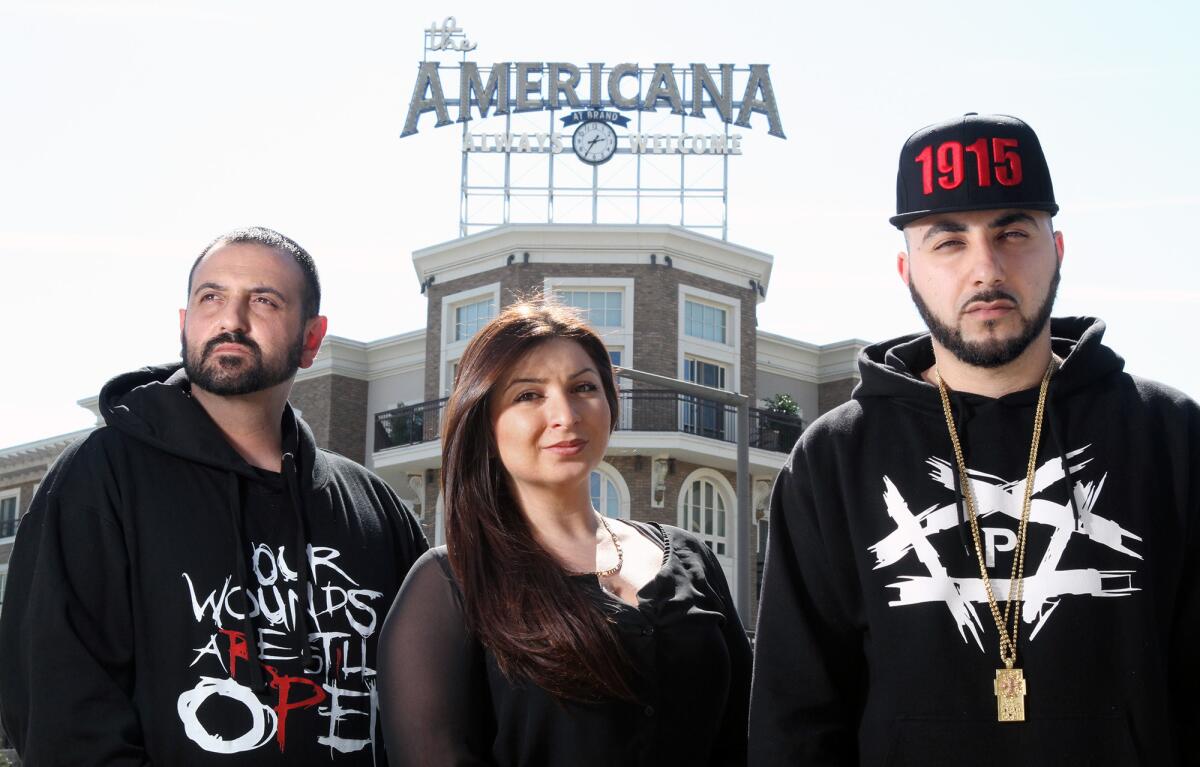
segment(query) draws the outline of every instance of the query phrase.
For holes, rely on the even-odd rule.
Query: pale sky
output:
[[[894,268],[902,237],[891,226],[898,151],[912,130],[968,110],[1019,115],[1038,131],[1052,171],[1067,250],[1056,315],[1089,314],[1108,321],[1107,342],[1127,360],[1127,369],[1200,396],[1200,373],[1187,320],[1200,306],[1200,254],[1186,222],[1200,219],[1198,150],[1200,56],[1192,39],[1199,18],[1194,4],[1077,2],[741,3],[716,2],[564,4],[255,2],[7,0],[0,16],[0,326],[6,329],[0,390],[0,448],[86,427],[91,416],[76,405],[116,373],[178,358],[178,309],[185,301],[187,268],[202,246],[219,232],[252,223],[279,229],[312,251],[321,273],[331,334],[366,341],[420,328],[426,315],[410,253],[457,236],[460,132],[422,117],[419,134],[399,139],[427,25],[452,13],[478,46],[470,58],[482,64],[503,61],[769,64],[787,140],[767,136],[765,119],[756,115],[743,141],[744,155],[731,159],[730,240],[775,256],[767,299],[759,308],[759,328],[818,344],[854,337],[875,341],[922,328]]]

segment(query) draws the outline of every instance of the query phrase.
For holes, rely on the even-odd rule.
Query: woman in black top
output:
[[[604,519],[591,507],[588,477],[601,460],[617,418],[617,396],[611,363],[602,341],[570,312],[547,302],[513,304],[478,333],[465,351],[443,419],[443,495],[447,546],[429,551],[411,570],[385,623],[379,650],[381,708],[390,764],[428,767],[470,765],[744,765],[751,652],[720,566],[706,545],[680,528]]]

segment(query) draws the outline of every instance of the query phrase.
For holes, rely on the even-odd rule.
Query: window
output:
[[[724,309],[690,300],[685,300],[685,335],[717,342],[723,344],[727,343],[726,338],[726,313]]]
[[[455,308],[455,322],[454,341],[468,341],[478,330],[495,316],[495,300],[490,297],[481,301],[460,306]]]
[[[499,282],[444,296],[441,301],[441,320],[440,361],[437,367],[439,396],[448,396],[451,392],[456,372],[456,366],[472,337],[485,325],[494,318],[502,306]]]
[[[736,412],[729,409],[722,403],[685,396],[682,400],[682,431],[716,439],[725,439],[727,434],[734,435]],[[684,360],[684,380],[713,388],[726,389],[726,368],[722,365],[690,357]]]
[[[733,557],[728,531],[728,517],[727,510],[730,506],[724,489],[711,471],[699,470],[691,475],[685,483],[680,501],[680,525],[700,537],[717,556],[727,558]]]
[[[612,466],[602,462],[590,475],[590,495],[593,508],[606,517],[617,519],[629,519],[629,501],[628,490],[619,473]]]
[[[0,540],[9,539],[15,536],[18,523],[18,513],[19,489],[0,492]]]
[[[592,507],[608,518],[619,518],[620,499],[613,481],[600,473],[593,470],[590,477],[590,491]]]
[[[560,289],[556,292],[563,304],[582,310],[583,317],[588,324],[596,328],[620,328],[623,324],[623,291],[615,290],[574,290]]]
[[[633,366],[636,361],[633,332],[634,280],[630,278],[600,277],[555,277],[545,277],[543,284],[544,294],[555,296],[562,304],[577,309],[584,320],[598,333],[608,350],[613,364]]]

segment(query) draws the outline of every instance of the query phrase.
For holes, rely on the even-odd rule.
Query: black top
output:
[[[766,566],[759,605],[750,729],[750,763],[756,767],[891,767],[943,765],[1050,767],[1200,766],[1196,737],[1200,713],[1200,407],[1178,391],[1123,373],[1121,357],[1100,342],[1104,327],[1099,320],[1054,318],[1050,325],[1054,352],[1065,360],[1049,382],[1027,531],[1017,662],[1025,677],[1025,722],[999,722],[995,689],[1000,639],[988,605],[938,388],[919,377],[935,361],[928,334],[868,346],[859,357],[861,381],[851,400],[817,419],[805,432],[774,485]],[[994,398],[954,391],[950,397],[974,498],[982,552],[994,593],[1004,610],[1018,537],[1038,386]]]
[[[679,528],[632,523],[634,527],[665,549],[661,571],[638,592],[638,607],[630,606],[602,588],[594,575],[572,576],[614,619],[621,642],[637,673],[638,702],[564,703],[529,682],[511,682],[500,672],[493,657],[465,629],[459,588],[453,577],[445,546],[430,550],[414,564],[385,622],[380,645],[380,699],[390,763],[426,767],[474,765],[603,765],[745,765],[751,651],[720,566],[704,542]]]
[[[0,719],[26,765],[104,765],[108,767],[262,767],[302,765],[382,767],[386,760],[376,728],[376,649],[383,619],[410,566],[427,547],[419,525],[384,481],[349,460],[318,448],[309,428],[287,406],[281,421],[285,453],[280,473],[257,470],[241,458],[190,392],[190,385],[178,364],[128,373],[105,385],[99,402],[107,424],[64,452],[44,479],[20,525],[8,571],[8,591],[0,621]]]

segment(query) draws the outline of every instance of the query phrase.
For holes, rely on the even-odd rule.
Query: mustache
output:
[[[993,288],[976,294],[963,302],[960,312],[972,304],[978,302],[987,303],[1002,300],[1009,301],[1015,306],[1019,305],[1018,300],[1010,294],[997,288]]]
[[[261,350],[256,342],[240,332],[225,332],[214,337],[205,344],[202,354],[202,359],[207,359],[212,353],[215,348],[223,344],[236,344],[244,346],[251,350],[257,356],[261,356]]]

